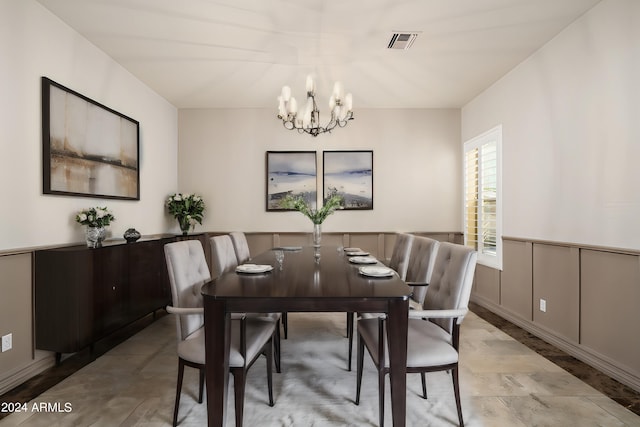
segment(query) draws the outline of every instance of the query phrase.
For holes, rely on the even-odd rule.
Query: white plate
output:
[[[350,263],[363,264],[375,264],[377,263],[377,259],[373,257],[369,256],[356,256],[349,258]]]
[[[352,247],[348,247],[343,249],[345,250],[343,251],[348,252],[358,252],[362,250],[360,248]]]
[[[394,270],[390,268],[381,266],[364,266],[359,268],[359,272],[364,275],[374,277],[390,277],[394,275]]]
[[[367,256],[371,253],[358,250],[360,251],[348,251],[345,253],[349,256]]]
[[[271,250],[293,251],[298,251],[302,250],[302,247],[300,246],[284,246],[282,247],[275,247]]]
[[[241,273],[264,273],[273,270],[273,266],[269,265],[246,264],[243,264],[236,267],[236,272]]]

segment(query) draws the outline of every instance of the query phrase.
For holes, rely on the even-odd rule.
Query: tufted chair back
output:
[[[436,257],[440,243],[436,240],[421,236],[414,236],[408,264],[406,278],[407,282],[425,283],[430,284]],[[422,305],[428,288],[424,286],[415,286],[413,289],[413,300]]]
[[[246,236],[243,232],[231,232],[229,235],[231,238],[235,252],[238,265],[246,262],[251,259],[250,252]]]
[[[473,282],[477,257],[477,252],[469,247],[452,243],[442,242],[439,247],[432,276],[423,305],[424,310],[439,310],[467,308]],[[431,319],[451,334],[453,328],[452,319]]]
[[[172,296],[172,306],[179,308],[194,308],[203,306],[201,291],[202,285],[211,279],[202,244],[196,239],[165,244],[164,249]],[[203,314],[193,315],[176,315],[179,341],[181,341],[203,325]]]
[[[407,272],[412,245],[414,239],[413,235],[405,233],[397,233],[396,238],[391,258],[389,262],[389,267],[395,270],[402,280],[406,280],[406,276]]]
[[[219,235],[211,238],[210,240],[212,255],[212,267],[214,276],[217,277],[226,272],[231,271],[238,266],[238,262],[232,241],[230,235]]]

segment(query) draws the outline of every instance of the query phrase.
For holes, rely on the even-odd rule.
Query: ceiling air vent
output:
[[[410,48],[417,37],[419,33],[402,32],[404,33],[394,33],[392,36],[388,46],[389,49],[398,49],[405,50]]]

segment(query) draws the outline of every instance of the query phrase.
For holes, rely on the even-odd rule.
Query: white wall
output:
[[[208,206],[203,229],[210,231],[238,230],[245,231],[306,231],[311,229],[310,221],[297,212],[265,212],[265,151],[309,150],[318,152],[318,192],[322,191],[322,150],[374,150],[374,209],[370,211],[340,211],[327,219],[323,226],[324,231],[461,231],[460,210],[460,176],[461,172],[460,111],[456,109],[448,110],[355,110],[355,119],[346,127],[315,138],[285,129],[276,117],[276,105],[272,109],[218,110],[179,110],[179,187],[182,191],[202,194]]]
[[[466,140],[489,129],[499,123],[503,125],[504,204],[504,236],[549,240],[634,249],[640,249],[640,196],[638,166],[640,152],[640,2],[633,0],[604,0],[531,57],[463,108],[462,113],[462,139]]]
[[[113,235],[119,238],[128,227],[135,227],[144,234],[165,233],[170,223],[163,206],[165,196],[177,188],[177,111],[172,105],[149,89],[105,54],[33,0],[0,0],[0,186],[1,190],[0,215],[0,250],[83,241],[83,228],[73,221],[75,213],[82,208],[107,205],[117,218],[110,228]],[[120,201],[101,199],[42,195],[41,76],[45,76],[140,122],[140,135],[141,201]]]

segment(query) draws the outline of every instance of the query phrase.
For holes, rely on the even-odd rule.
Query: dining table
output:
[[[343,247],[324,246],[318,247],[284,247],[268,250],[252,258],[246,267],[239,266],[241,270],[228,272],[204,284],[201,290],[203,296],[206,356],[207,420],[209,426],[224,426],[226,417],[229,371],[229,353],[231,330],[231,313],[306,312],[386,313],[392,413],[393,426],[399,427],[406,426],[406,369],[408,314],[411,289],[394,273],[387,275],[366,275],[382,269],[362,270],[363,265],[353,262]],[[285,255],[280,263],[275,257],[280,250]]]

